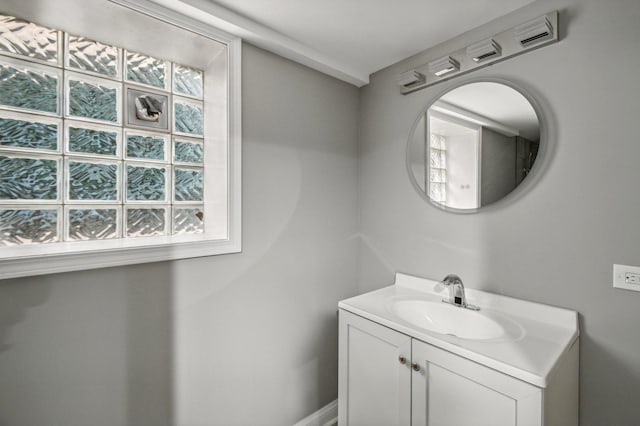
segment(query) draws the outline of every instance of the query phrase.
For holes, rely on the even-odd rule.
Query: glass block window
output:
[[[204,75],[202,71],[184,66],[177,63],[174,67],[174,92],[180,94],[194,97],[200,100],[203,96],[203,89]]]
[[[125,76],[126,80],[135,83],[168,90],[169,86],[171,63],[167,61],[148,56],[135,52],[126,51],[126,65]]]
[[[447,198],[447,191],[446,187],[447,179],[446,154],[446,137],[434,133],[430,133],[429,157],[429,184],[430,198],[435,201],[441,203],[445,203]]]
[[[126,232],[128,237],[161,235],[165,235],[167,231],[168,215],[169,209],[161,207],[127,207],[126,214]]]
[[[79,206],[67,207],[66,214],[68,221],[67,234],[67,239],[73,241],[92,240],[117,238],[119,225],[118,220],[118,212],[120,207],[116,206],[110,207],[97,207],[88,205],[90,206]]]
[[[61,36],[61,32],[56,30],[29,22],[10,16],[0,15],[0,51],[10,55],[22,56],[33,60],[56,64],[60,62]]]
[[[167,149],[168,139],[167,135],[137,132],[128,132],[126,134],[126,157],[128,158],[144,160],[155,160],[164,162],[167,158]]]
[[[174,100],[174,125],[175,133],[196,137],[202,137],[204,133],[204,111],[202,103],[195,102],[177,97]]]
[[[26,244],[55,242],[60,240],[59,223],[60,214],[59,209],[30,206],[25,206],[17,207],[4,207],[0,208],[0,239],[3,245],[22,245]]]
[[[173,146],[174,148],[174,155],[173,160],[177,163],[182,163],[203,164],[204,160],[204,147],[202,141],[192,139],[180,138],[174,138]]]
[[[7,109],[22,110],[32,113],[48,114],[57,116],[60,114],[61,84],[62,71],[56,68],[44,66],[24,61],[0,57],[0,106]]]
[[[65,123],[66,148],[68,153],[79,155],[102,156],[114,158],[119,158],[119,148],[121,144],[121,132],[119,128],[108,126],[103,126],[85,122],[66,120]]]
[[[73,35],[65,34],[66,59],[65,64],[68,68],[76,69],[88,72],[111,77],[118,77],[120,68],[119,64],[120,52],[121,49],[113,46]]]
[[[0,247],[35,244],[193,235],[205,233],[205,135],[204,72],[191,66],[74,34],[70,34],[10,16],[0,15]]]
[[[27,114],[9,112],[0,110],[0,146],[15,150],[55,152],[60,150],[60,143],[63,131],[61,119]]]

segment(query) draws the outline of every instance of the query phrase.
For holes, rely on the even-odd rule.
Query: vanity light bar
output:
[[[501,46],[491,38],[487,39],[471,45],[467,47],[466,52],[468,57],[470,57],[474,62],[479,63],[489,59],[494,58],[501,56],[502,52]]]
[[[553,27],[545,15],[520,25],[514,28],[514,33],[517,39],[523,47],[530,45],[536,44],[549,39],[553,36]]]
[[[553,11],[548,13],[469,45],[446,56],[430,60],[422,65],[404,72],[396,79],[402,94],[407,94],[489,65],[547,45],[558,41],[558,11]]]
[[[458,61],[449,56],[446,56],[431,62],[428,64],[429,72],[439,77],[446,74],[456,71],[460,71],[460,65]]]

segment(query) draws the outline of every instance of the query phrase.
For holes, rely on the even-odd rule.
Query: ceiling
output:
[[[228,24],[221,29],[240,36],[252,43],[359,86],[367,84],[370,74],[394,63],[522,7],[534,0],[281,0],[153,0],[177,10],[184,11],[185,4],[220,18]]]
[[[532,141],[539,141],[539,122],[537,114],[528,100],[517,91],[505,85],[491,82],[477,82],[461,86],[443,95],[440,100],[470,112],[489,119],[512,129],[516,129],[520,135]]]
[[[535,110],[526,97],[511,87],[494,82],[474,82],[459,86],[441,96],[429,109],[427,114],[422,114],[415,126],[408,147],[409,166],[419,187],[424,191],[425,132],[438,134],[447,137],[469,135],[467,141],[478,141],[478,130],[487,128],[509,137],[519,135],[531,141],[539,141],[539,121]],[[428,127],[425,128],[425,117],[429,118]]]

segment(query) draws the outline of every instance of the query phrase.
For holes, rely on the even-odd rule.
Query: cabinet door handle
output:
[[[400,364],[405,365],[407,360],[406,359],[403,355],[399,356],[399,360]]]
[[[420,366],[419,364],[414,362],[414,363],[411,364],[413,370],[416,371],[420,371]]]

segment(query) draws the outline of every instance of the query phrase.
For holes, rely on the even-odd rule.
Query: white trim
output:
[[[228,88],[229,92],[228,109],[228,207],[228,244],[227,253],[241,252],[242,238],[242,156],[242,108],[241,99],[242,39],[235,38],[228,43]],[[223,243],[220,247],[226,247]]]
[[[369,84],[369,73],[363,70],[359,70],[325,55],[320,52],[268,27],[208,0],[147,0],[110,0],[110,1],[134,8],[153,8],[152,4],[159,5],[165,9],[164,13],[168,15],[178,13],[223,30],[272,52],[359,87]]]
[[[482,126],[474,122],[468,120],[466,116],[463,117],[461,114],[454,114],[450,111],[441,106],[438,102],[442,102],[440,100],[433,104],[434,108],[430,108],[428,112],[429,117],[438,119],[442,121],[446,121],[473,131],[481,131]]]
[[[477,175],[477,204],[478,208],[482,207],[482,154],[483,132],[478,128],[477,137],[476,151],[477,165],[476,173]]]
[[[187,11],[181,8],[176,7],[170,8],[163,5],[161,1],[137,0],[107,0],[111,2],[160,20],[209,38],[227,45],[240,38],[230,32],[219,30],[220,26],[216,26],[211,23],[193,17],[186,13]]]
[[[227,202],[228,222],[226,238],[218,236],[214,240],[211,235],[160,237],[145,237],[95,242],[75,242],[55,243],[59,250],[50,251],[49,244],[17,246],[0,248],[0,251],[11,250],[11,255],[0,259],[0,279],[30,276],[107,267],[234,253],[241,252],[241,58],[242,40],[234,36],[172,11],[145,0],[108,0],[112,2],[216,41],[227,46],[228,85],[228,198]],[[58,72],[62,71],[53,67]]]
[[[10,259],[1,260],[0,279],[4,279],[100,268],[154,262],[241,252],[240,242],[225,241],[207,241],[168,245],[146,247],[135,249],[130,248],[108,251],[68,253],[64,254],[47,256]],[[141,239],[154,237],[139,237]]]
[[[314,413],[296,423],[296,424],[292,426],[333,426],[337,425],[338,411],[338,400],[334,400]]]
[[[508,126],[484,116],[478,114],[444,101],[440,100],[434,102],[430,109],[445,115],[463,120],[465,122],[474,124],[482,127],[486,127],[508,137],[519,136],[520,134],[519,130]]]

